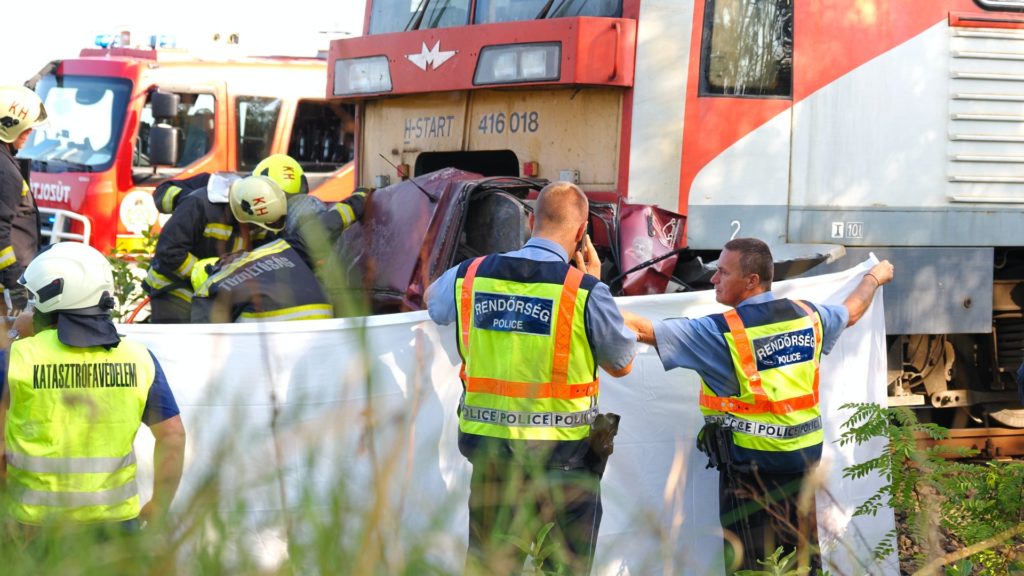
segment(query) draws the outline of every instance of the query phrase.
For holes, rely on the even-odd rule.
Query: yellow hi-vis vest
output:
[[[759,460],[766,453],[791,452],[821,444],[824,437],[819,406],[819,365],[822,348],[822,333],[819,314],[802,301],[778,300],[731,310],[722,315],[727,328],[723,333],[730,350],[740,388],[738,396],[718,397],[704,381],[700,396],[700,407],[706,421],[719,421],[732,430],[733,440],[741,461]],[[741,313],[749,316],[746,323],[741,317]]]
[[[8,485],[12,499],[11,515],[21,523],[38,525],[53,520],[87,523],[129,520],[138,516],[140,509],[133,442],[141,422],[149,391],[155,376],[154,362],[144,345],[126,340],[108,351],[101,347],[81,348],[68,347],[59,342],[55,328],[12,343],[9,371],[10,404],[5,430]]]
[[[597,414],[599,385],[594,357],[585,330],[585,307],[589,290],[581,286],[585,274],[560,262],[543,262],[509,257],[493,256],[473,260],[456,281],[455,291],[458,323],[459,351],[463,360],[461,375],[464,391],[460,412],[460,432],[468,434],[512,440],[580,441],[589,437],[590,426]]]

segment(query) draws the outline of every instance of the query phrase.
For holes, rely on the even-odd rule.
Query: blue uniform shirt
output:
[[[178,415],[180,411],[160,364],[153,354],[149,352],[153,360],[155,371],[154,380],[149,390],[142,420],[148,427]]]
[[[679,367],[695,370],[718,396],[736,396],[740,391],[729,347],[723,335],[710,315],[693,319],[679,318],[652,321],[659,355],[666,370]],[[814,304],[821,318],[823,335],[822,350],[824,355],[829,353],[849,321],[848,309],[844,306]],[[776,300],[770,291],[749,298],[740,303],[738,307]]]
[[[610,367],[618,370],[626,367],[632,360],[634,355],[635,335],[626,326],[606,284],[598,282],[591,291],[585,309],[585,322],[587,334],[597,364]],[[433,321],[441,325],[448,325],[455,321],[457,316],[455,288],[458,265],[448,270],[429,287],[427,294],[428,313]],[[555,242],[541,238],[531,238],[522,249],[504,254],[505,256],[542,261],[558,261],[566,263],[570,260],[564,249]]]

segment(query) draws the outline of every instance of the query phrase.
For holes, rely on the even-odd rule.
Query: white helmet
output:
[[[239,222],[251,223],[274,232],[280,232],[284,227],[287,211],[287,197],[278,184],[271,177],[257,175],[246,177],[233,183],[229,192],[229,202],[232,213]]]
[[[0,141],[7,143],[13,143],[25,131],[45,121],[47,117],[47,113],[39,96],[33,91],[23,86],[5,86],[0,88]]]
[[[44,313],[59,311],[73,312],[99,306],[109,309],[114,291],[112,267],[106,258],[97,250],[87,245],[75,242],[62,242],[51,246],[32,260],[19,281],[31,294],[35,302],[35,308]]]

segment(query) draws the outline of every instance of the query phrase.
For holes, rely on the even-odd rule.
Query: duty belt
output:
[[[462,403],[460,407],[462,419],[473,422],[520,427],[548,427],[571,428],[592,424],[598,414],[598,409],[596,405],[584,411],[574,412],[527,412],[507,411],[466,405]]]
[[[795,425],[787,426],[762,422],[757,422],[741,419],[730,414],[712,415],[705,416],[705,423],[719,422],[725,428],[747,435],[777,439],[789,439],[799,437],[822,429],[822,423],[820,415],[808,421]]]

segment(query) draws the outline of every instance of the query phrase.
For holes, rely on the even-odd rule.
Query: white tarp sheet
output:
[[[464,557],[468,515],[466,508],[470,467],[457,450],[458,360],[453,327],[436,327],[423,312],[354,319],[253,325],[122,326],[122,332],[148,345],[160,360],[177,397],[188,434],[186,470],[175,508],[181,510],[214,471],[218,474],[220,509],[231,510],[243,501],[249,549],[271,567],[285,554],[283,510],[293,511],[305,497],[328,494],[342,484],[361,510],[385,510],[376,517],[389,542],[429,544],[432,560],[458,574]],[[602,372],[601,409],[622,415],[620,430],[602,486],[604,508],[594,574],[713,574],[722,572],[716,471],[705,469],[706,458],[693,447],[702,421],[697,405],[698,377],[689,371],[664,372],[654,349],[641,345],[631,374],[618,380]],[[838,408],[848,402],[886,402],[884,320],[880,293],[862,321],[846,331],[821,367],[822,406],[826,433],[823,488],[818,492],[819,535],[828,560],[837,574],[898,574],[896,557],[873,562],[870,549],[895,527],[890,509],[870,518],[851,516],[853,509],[882,486],[881,478],[843,479],[842,468],[878,455],[883,444],[841,447],[834,443],[848,414]],[[867,261],[845,272],[774,284],[775,294],[839,305],[874,261]],[[656,318],[701,315],[722,310],[709,292],[618,299],[622,308]],[[148,493],[151,475],[151,436],[138,435],[141,489]],[[370,517],[351,514],[355,523]]]

